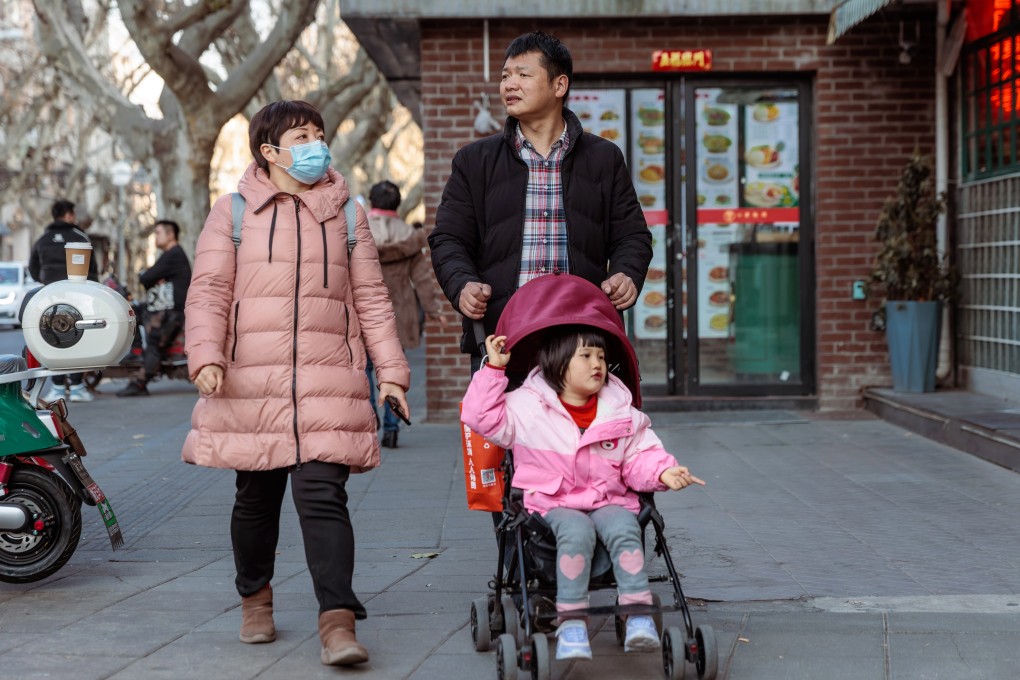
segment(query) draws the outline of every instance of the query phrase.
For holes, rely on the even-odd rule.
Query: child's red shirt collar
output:
[[[573,419],[576,425],[582,430],[586,430],[591,424],[595,418],[597,410],[598,398],[598,394],[593,394],[584,405],[576,406],[567,403],[560,399],[561,402]]]

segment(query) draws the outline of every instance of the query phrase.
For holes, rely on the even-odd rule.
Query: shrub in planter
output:
[[[936,231],[937,220],[946,208],[945,197],[935,191],[932,165],[929,158],[915,154],[904,168],[895,195],[887,199],[876,226],[875,237],[882,244],[874,262],[871,280],[872,288],[880,292],[885,304],[885,320],[894,387],[897,391],[933,391],[938,354],[942,303],[951,301],[956,287],[956,273],[945,256],[939,255]]]

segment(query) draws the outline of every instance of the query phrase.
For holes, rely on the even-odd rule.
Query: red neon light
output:
[[[967,41],[973,41],[999,30],[1014,0],[967,0]]]

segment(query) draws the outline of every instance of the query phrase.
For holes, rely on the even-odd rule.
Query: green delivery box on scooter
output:
[[[106,286],[85,280],[89,253],[74,262],[68,248],[69,279],[38,288],[23,307],[21,320],[27,347],[27,359],[16,355],[0,355],[0,581],[25,584],[53,575],[70,559],[79,542],[82,526],[81,503],[97,507],[114,549],[123,546],[122,535],[110,502],[82,464],[86,450],[67,417],[67,407],[62,398],[52,403],[41,402],[40,395],[46,377],[94,369],[119,361],[130,348],[136,321],[132,310],[124,298]],[[29,369],[29,362],[40,365]]]

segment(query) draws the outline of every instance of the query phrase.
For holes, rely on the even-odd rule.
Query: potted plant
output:
[[[886,200],[877,224],[875,238],[882,244],[872,271],[872,285],[883,293],[886,330],[894,390],[906,392],[929,392],[934,390],[941,327],[942,303],[950,301],[955,289],[955,273],[947,259],[939,253],[936,231],[937,220],[946,208],[945,196],[936,193],[931,160],[916,153],[904,168],[895,195]]]

